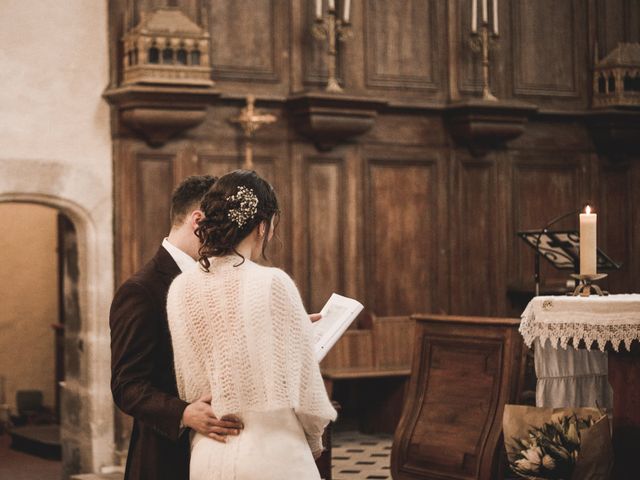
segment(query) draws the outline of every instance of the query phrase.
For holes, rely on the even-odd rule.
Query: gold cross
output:
[[[246,100],[247,106],[241,111],[239,116],[231,119],[231,123],[239,125],[243,132],[245,143],[245,160],[242,168],[249,170],[253,169],[253,150],[252,139],[255,132],[263,126],[272,123],[276,121],[277,117],[273,115],[260,113],[254,109],[255,101],[255,95],[248,95]]]

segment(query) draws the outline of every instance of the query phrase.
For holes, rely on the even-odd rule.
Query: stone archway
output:
[[[78,289],[81,323],[75,343],[67,354],[74,355],[79,367],[76,375],[66,378],[62,391],[61,426],[64,472],[94,472],[114,463],[114,409],[110,389],[110,360],[108,311],[113,291],[113,252],[112,199],[110,179],[106,181],[75,165],[57,161],[25,160],[0,160],[0,202],[25,202],[41,204],[58,209],[72,221],[77,233],[79,278]]]

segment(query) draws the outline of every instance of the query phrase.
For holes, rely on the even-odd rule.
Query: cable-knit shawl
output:
[[[282,270],[261,266],[248,260],[239,266],[240,258],[236,256],[212,258],[210,273],[197,269],[179,275],[172,284],[168,294],[167,307],[174,354],[175,370],[180,397],[190,403],[204,395],[211,393],[214,412],[219,416],[246,411],[267,411],[282,408],[293,408],[305,425],[304,418],[316,418],[315,427],[308,425],[305,429],[307,434],[316,435],[337,415],[327,395],[317,362],[313,354],[312,328],[298,291],[292,279]]]

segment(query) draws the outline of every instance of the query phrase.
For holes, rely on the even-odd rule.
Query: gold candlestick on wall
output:
[[[498,99],[492,94],[489,83],[490,75],[490,50],[491,44],[497,40],[498,36],[496,32],[497,29],[494,25],[494,32],[490,32],[488,22],[483,21],[479,32],[472,30],[470,44],[473,51],[482,55],[483,92],[482,96],[483,100],[492,101],[497,101]]]
[[[335,6],[330,3],[327,16],[321,17],[317,17],[312,30],[314,37],[319,40],[327,40],[328,80],[325,90],[329,92],[339,93],[343,91],[342,87],[340,86],[336,77],[337,63],[337,41],[345,41],[351,37],[352,33],[350,24],[337,17]]]
[[[253,156],[253,137],[256,131],[264,125],[272,123],[276,121],[277,117],[271,114],[263,114],[255,110],[255,95],[248,95],[246,100],[247,106],[241,111],[239,116],[231,119],[230,122],[236,124],[241,128],[243,132],[245,151],[245,158],[243,164],[243,169],[250,170],[254,169]]]

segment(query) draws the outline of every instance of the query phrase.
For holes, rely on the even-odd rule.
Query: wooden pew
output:
[[[378,317],[368,316],[359,324],[365,328],[348,330],[328,354],[321,364],[322,373],[330,396],[333,396],[335,382],[349,382],[353,384],[357,394],[363,401],[359,409],[361,430],[368,433],[379,432],[393,433],[399,419],[406,388],[407,380],[410,375],[415,323],[410,317]]]
[[[505,403],[518,403],[523,386],[525,358],[525,347],[518,331],[519,319],[433,315],[416,315],[416,347],[414,352],[411,378],[402,416],[394,438],[391,463],[394,480],[462,479],[493,480],[502,478],[502,417]]]

